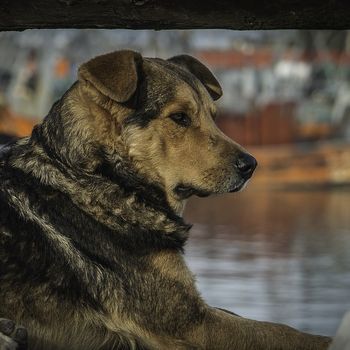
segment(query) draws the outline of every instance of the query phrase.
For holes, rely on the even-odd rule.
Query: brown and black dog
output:
[[[184,262],[183,251],[190,227],[181,217],[186,199],[192,195],[202,196],[239,191],[252,175],[256,165],[255,159],[218,129],[215,123],[216,108],[214,102],[222,93],[219,83],[205,66],[192,57],[185,55],[174,57],[168,60],[145,58],[138,53],[125,50],[96,57],[80,67],[78,80],[53,107],[41,124],[35,127],[30,137],[19,140],[1,150],[0,164],[0,315],[13,321],[0,320],[0,350],[15,347],[25,348],[25,329],[15,327],[15,323],[23,325],[29,332],[29,350],[106,349],[234,349],[238,350],[281,349],[327,349],[330,338],[302,333],[284,325],[253,321],[207,305],[196,289],[193,276]]]

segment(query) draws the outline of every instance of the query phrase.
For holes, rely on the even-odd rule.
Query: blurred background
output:
[[[192,54],[209,66],[222,84],[224,95],[218,102],[220,109],[218,125],[224,132],[247,148],[259,160],[259,166],[248,188],[240,193],[189,201],[185,214],[186,219],[194,224],[186,255],[189,265],[196,274],[198,286],[206,300],[212,305],[227,308],[245,317],[286,323],[305,331],[333,335],[345,311],[350,309],[350,31],[307,31],[303,30],[263,31],[193,30],[178,31],[84,30],[29,30],[22,32],[0,32],[0,143],[5,143],[13,138],[29,135],[34,124],[38,123],[48,112],[50,107],[76,79],[77,66],[84,61],[98,54],[123,48],[135,49],[147,56],[169,57],[181,53]]]

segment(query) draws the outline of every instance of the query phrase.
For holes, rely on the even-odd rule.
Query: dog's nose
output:
[[[257,165],[257,161],[254,157],[247,153],[241,153],[235,162],[235,167],[241,176],[245,179],[249,179],[252,175]]]

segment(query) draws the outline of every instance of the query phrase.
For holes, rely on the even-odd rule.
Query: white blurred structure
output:
[[[224,95],[218,102],[221,108],[231,115],[237,114],[246,115],[252,110],[271,103],[294,103],[298,105],[296,118],[301,122],[322,123],[338,125],[343,123],[346,130],[350,116],[349,88],[350,84],[350,61],[339,64],[335,58],[339,53],[348,54],[349,58],[350,38],[349,32],[307,31],[253,31],[197,30],[178,31],[124,30],[28,30],[24,32],[8,32],[0,33],[0,95],[4,95],[15,112],[32,117],[43,117],[48,111],[53,102],[69,87],[76,78],[77,67],[82,62],[96,55],[110,51],[126,48],[137,50],[146,56],[156,56],[167,58],[180,53],[188,53],[204,57],[203,52],[218,54],[218,59],[208,62],[204,60],[216,74],[223,87]],[[69,71],[66,78],[57,78],[55,67],[59,59],[65,59],[69,65]],[[321,53],[323,58],[319,61],[305,58],[303,54],[308,52]],[[332,36],[339,37],[346,43],[334,48],[330,47]],[[234,58],[239,56],[241,60],[239,64],[223,64],[220,59]],[[35,52],[36,62],[29,62],[30,52]],[[350,136],[350,131],[343,134]],[[34,75],[33,66],[37,70]]]
[[[337,332],[333,342],[332,343],[329,349],[330,350],[350,350],[350,311],[345,314],[345,315]]]

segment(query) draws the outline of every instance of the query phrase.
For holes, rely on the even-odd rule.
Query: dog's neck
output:
[[[95,171],[95,174],[99,175],[103,178],[122,187],[127,193],[133,193],[138,197],[140,201],[146,203],[150,206],[167,213],[171,216],[175,215],[180,217],[182,214],[182,206],[172,204],[162,187],[152,183],[145,177],[140,175],[134,168],[132,164],[115,155],[112,158],[101,155],[104,160]]]
[[[129,192],[133,192],[139,196],[140,200],[162,211],[168,212],[171,215],[176,215],[182,217],[185,208],[186,200],[179,200],[173,197],[172,189],[167,190],[162,186],[156,182],[151,182],[147,177],[136,170],[131,162],[124,159],[116,154],[113,154],[112,157],[106,157],[106,155],[100,155],[100,157],[105,160],[95,169],[95,173],[112,182],[120,185]]]
[[[117,170],[110,173],[108,168],[100,169],[100,174],[90,174],[73,170],[50,156],[44,146],[37,129],[33,134],[31,139],[22,139],[13,147],[9,161],[11,165],[38,179],[43,185],[47,185],[56,190],[65,193],[74,203],[101,223],[118,232],[121,225],[125,226],[124,231],[133,231],[136,227],[143,232],[153,232],[157,236],[161,235],[170,245],[174,244],[180,249],[188,237],[188,232],[191,226],[185,223],[181,217],[177,215],[167,203],[164,192],[159,188],[146,183],[132,173],[131,169],[121,163],[117,166]]]

